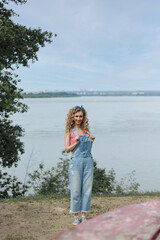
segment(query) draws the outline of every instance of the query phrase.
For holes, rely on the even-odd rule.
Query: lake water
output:
[[[93,145],[92,154],[98,163],[98,167],[105,168],[107,173],[112,167],[116,172],[117,180],[125,176],[133,170],[136,170],[136,178],[140,185],[140,190],[149,191],[160,190],[160,104],[160,97],[87,97],[67,98],[25,99],[24,102],[30,107],[27,113],[14,115],[14,122],[20,124],[25,130],[25,136],[21,139],[25,144],[25,153],[22,157],[22,160],[19,164],[18,168],[10,170],[10,173],[17,175],[22,182],[26,172],[28,162],[30,158],[29,173],[37,168],[39,163],[43,162],[47,170],[56,165],[61,156],[61,152],[64,148],[64,138],[65,120],[69,109],[76,105],[82,105],[87,109],[91,132],[96,138]]]

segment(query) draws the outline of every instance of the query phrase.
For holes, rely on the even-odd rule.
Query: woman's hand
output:
[[[90,135],[90,137],[92,141],[92,144],[93,142],[95,139],[96,138],[92,135]]]
[[[79,139],[80,141],[80,136],[79,135],[75,137],[75,141],[78,145]]]

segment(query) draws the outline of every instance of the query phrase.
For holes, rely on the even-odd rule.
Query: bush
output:
[[[107,175],[105,169],[98,168],[97,165],[97,163],[94,159],[94,173],[93,184],[93,188],[92,190],[93,194],[108,194],[113,192],[115,188],[115,174],[116,176],[114,169],[109,170]]]
[[[28,183],[30,184],[30,187],[33,187],[34,191],[39,194],[44,195],[55,194],[64,195],[68,195],[69,193],[69,180],[68,173],[69,163],[69,159],[66,154],[65,151],[62,151],[62,156],[56,167],[52,167],[51,170],[44,170],[44,165],[42,162],[39,166],[39,169],[35,171],[32,173],[28,174],[30,179]],[[120,194],[137,193],[140,185],[136,182],[135,175],[135,171],[133,171],[129,174],[129,178],[125,177],[120,180],[120,182],[116,182],[116,174],[114,169],[109,170],[106,174],[106,170],[97,167],[97,163],[94,159],[94,170],[93,191],[92,189],[93,194],[99,194],[97,195],[107,194],[111,194],[113,193]]]
[[[127,194],[134,194],[138,193],[138,189],[140,185],[140,184],[136,182],[135,173],[136,173],[134,169],[132,172],[128,174],[128,179],[127,177],[121,178],[119,183],[117,183],[115,187],[115,192],[118,194],[122,194],[120,195]]]
[[[69,194],[69,184],[68,173],[69,161],[69,157],[68,159],[66,155],[64,150],[62,153],[63,156],[64,157],[60,158],[60,162],[58,163],[56,168],[54,167],[51,168],[51,170],[44,170],[44,165],[42,162],[39,166],[39,169],[35,171],[31,174],[32,173],[28,174],[28,175],[30,179],[28,182],[29,186],[34,188],[35,193],[42,194],[42,195],[55,194],[65,195]]]

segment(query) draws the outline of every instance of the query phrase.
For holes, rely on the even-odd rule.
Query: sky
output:
[[[14,21],[31,28],[40,28],[44,31],[49,31],[58,36],[53,38],[53,42],[40,49],[38,53],[38,62],[31,64],[29,68],[20,67],[17,72],[21,81],[20,85],[26,92],[35,91],[46,91],[93,90],[119,91],[122,90],[160,90],[160,1],[158,0],[62,0],[28,0],[26,4],[16,6],[13,2],[10,6],[20,15],[19,18],[15,17]]]

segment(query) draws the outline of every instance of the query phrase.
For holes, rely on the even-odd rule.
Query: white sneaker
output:
[[[78,216],[74,216],[73,223],[71,223],[75,226],[79,224],[80,223],[79,218]]]
[[[82,223],[86,221],[86,219],[87,221],[86,216],[82,216],[82,220],[81,221]]]

